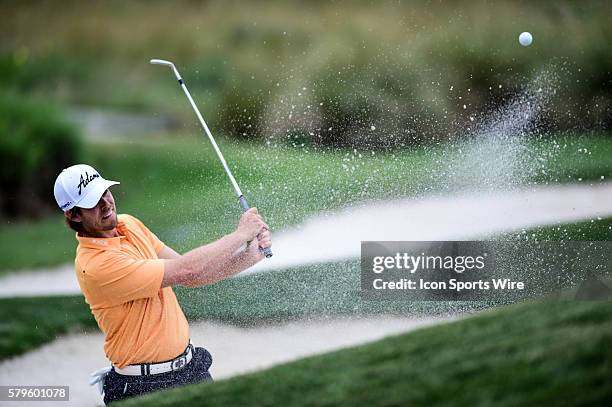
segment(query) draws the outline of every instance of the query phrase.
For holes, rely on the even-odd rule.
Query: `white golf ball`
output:
[[[519,43],[523,46],[528,46],[532,44],[533,38],[530,32],[522,32],[519,36]]]

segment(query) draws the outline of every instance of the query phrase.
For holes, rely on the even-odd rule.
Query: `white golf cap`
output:
[[[119,182],[106,180],[91,166],[84,164],[77,164],[63,170],[58,176],[54,185],[54,195],[57,203],[62,211],[67,211],[76,206],[87,209],[95,207],[106,190],[113,185],[120,184]]]

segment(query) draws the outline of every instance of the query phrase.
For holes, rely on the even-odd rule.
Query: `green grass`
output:
[[[403,405],[419,406],[442,405],[464,406],[587,405],[609,405],[612,400],[612,316],[612,302],[537,302],[517,305],[456,322],[384,339],[377,342],[304,359],[262,371],[216,382],[156,393],[124,402],[121,406],[163,406],[186,405],[213,406],[300,406],[304,405],[337,406],[371,405],[380,406]]]
[[[609,180],[612,175],[612,138],[566,136],[552,139],[531,140],[525,146],[530,155],[516,160],[513,167],[516,172],[503,179],[487,179],[486,167],[462,181],[453,170],[470,156],[453,145],[424,147],[389,152],[321,150],[309,147],[264,146],[219,140],[246,196],[263,214],[274,231],[299,223],[309,215],[370,200],[380,200],[434,193],[451,193],[469,185],[504,185],[509,188],[528,182],[549,183],[581,182],[596,183]],[[180,251],[185,251],[219,237],[233,230],[241,209],[210,145],[203,140],[178,139],[89,145],[87,160],[99,169],[105,177],[121,181],[121,185],[113,188],[119,213],[130,213],[140,218],[169,245]],[[55,265],[72,260],[76,243],[71,232],[67,230],[58,211],[57,217],[37,223],[5,223],[0,226],[0,274],[8,270]],[[475,156],[476,168],[482,165],[481,156]],[[512,157],[497,157],[508,161]]]
[[[39,268],[64,264],[74,259],[76,246],[75,234],[68,230],[60,213],[55,217],[36,222],[28,222],[6,223],[0,227],[0,275],[9,271],[26,268]]]
[[[560,240],[569,241],[612,241],[612,218],[602,218],[568,224],[553,225],[535,228],[514,233],[510,233],[500,236],[509,239],[549,240],[560,241]]]

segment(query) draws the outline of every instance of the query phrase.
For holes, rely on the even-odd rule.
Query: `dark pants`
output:
[[[104,382],[104,403],[107,405],[112,402],[158,390],[175,387],[206,381],[212,381],[212,378],[208,370],[212,363],[212,358],[209,352],[203,348],[199,347],[194,349],[194,355],[190,363],[180,370],[145,376],[135,376],[119,375],[113,368],[107,375]]]

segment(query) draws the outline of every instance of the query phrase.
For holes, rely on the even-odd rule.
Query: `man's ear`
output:
[[[72,209],[71,210],[65,211],[64,214],[67,219],[74,222],[82,222],[80,211]]]

